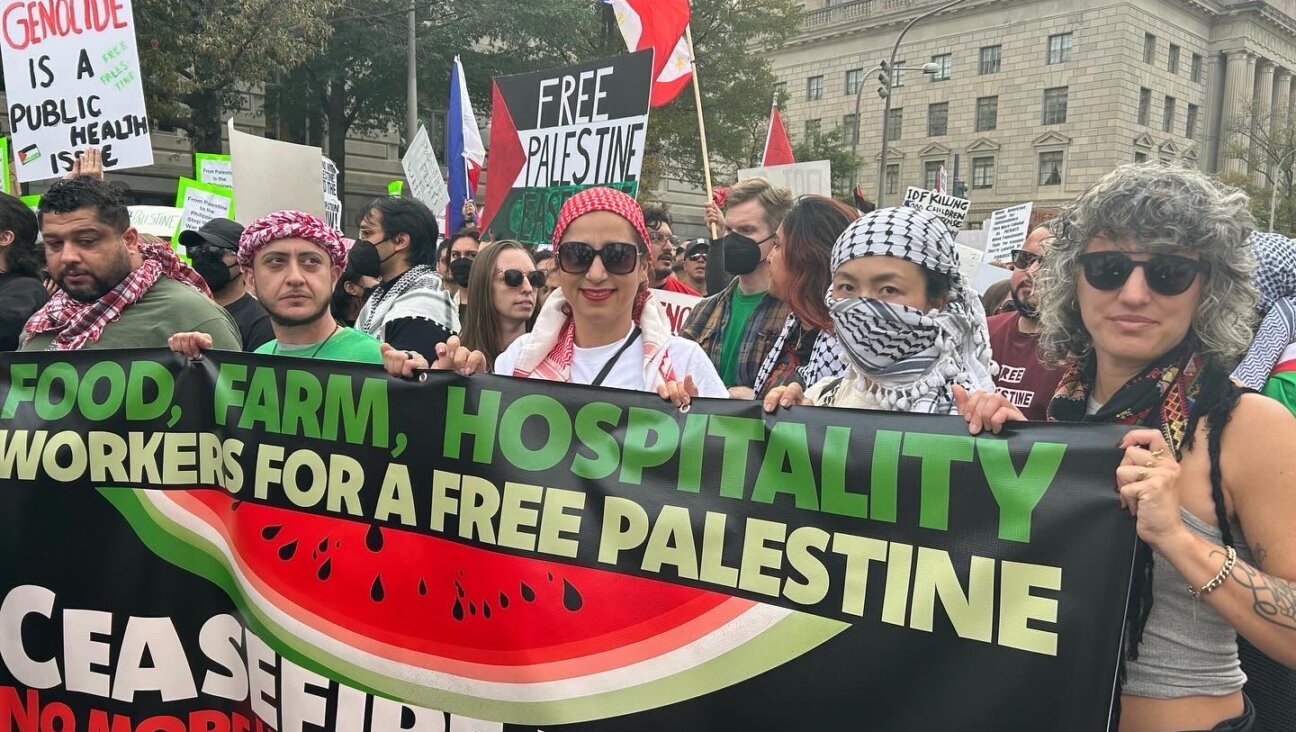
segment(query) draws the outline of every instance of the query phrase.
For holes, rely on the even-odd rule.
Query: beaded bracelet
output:
[[[1188,591],[1194,599],[1199,599],[1204,595],[1213,591],[1223,584],[1227,577],[1231,574],[1236,562],[1237,556],[1236,550],[1231,546],[1226,546],[1226,558],[1224,563],[1217,575],[1201,588],[1197,589],[1190,585],[1187,587]]]

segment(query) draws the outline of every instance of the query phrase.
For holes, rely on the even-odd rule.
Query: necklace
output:
[[[341,325],[335,325],[335,329],[331,332],[329,336],[320,343],[316,347],[306,358],[314,358],[322,349],[341,329]],[[272,355],[279,355],[279,342],[276,340],[274,348],[272,350]]]

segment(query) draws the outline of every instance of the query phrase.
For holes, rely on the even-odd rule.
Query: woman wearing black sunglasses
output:
[[[468,280],[466,301],[472,304],[466,310],[460,337],[463,347],[483,353],[489,368],[502,352],[527,331],[527,326],[535,310],[539,291],[545,284],[546,274],[537,268],[530,254],[521,243],[509,239],[484,246],[478,251]]]
[[[590,188],[569,199],[561,209],[552,239],[556,254],[559,289],[551,293],[531,332],[519,337],[494,360],[495,374],[653,392],[679,406],[687,405],[693,396],[728,398],[728,391],[699,345],[672,334],[663,309],[652,298],[648,286],[648,235],[641,209],[631,196],[609,188]],[[439,346],[433,368],[454,369],[465,375],[485,370],[485,355],[453,338]],[[420,354],[386,353],[386,368],[393,374],[407,376],[429,364]]]
[[[1296,450],[1296,419],[1277,403],[1234,386],[1228,375],[1251,340],[1256,293],[1249,276],[1254,260],[1246,241],[1253,224],[1244,194],[1222,188],[1196,170],[1142,165],[1118,168],[1066,210],[1054,229],[1057,236],[1035,277],[1040,293],[1041,351],[1047,359],[1072,357],[1048,411],[1051,420],[1123,423],[1132,427],[1120,444],[1125,456],[1114,477],[1120,505],[1135,516],[1139,543],[1127,627],[1119,726],[1121,732],[1252,729],[1256,712],[1242,690],[1247,678],[1239,662],[1238,634],[1279,663],[1296,667]],[[1001,395],[959,395],[962,411],[974,435],[984,428],[996,431],[1021,416]]]

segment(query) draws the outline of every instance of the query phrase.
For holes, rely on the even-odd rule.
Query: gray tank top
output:
[[[1154,551],[1153,568],[1153,603],[1139,649],[1139,660],[1127,661],[1127,678],[1122,692],[1131,695],[1166,699],[1190,696],[1220,696],[1240,690],[1247,680],[1239,664],[1236,631],[1204,600],[1194,600],[1187,590],[1188,582],[1169,561]],[[1216,545],[1223,546],[1221,531],[1181,507],[1182,518],[1190,530]],[[1231,528],[1239,558],[1250,563],[1252,559],[1240,527],[1232,521]]]

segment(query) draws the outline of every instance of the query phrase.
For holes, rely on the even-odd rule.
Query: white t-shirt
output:
[[[666,342],[666,350],[677,378],[682,381],[686,375],[691,375],[701,397],[728,398],[728,391],[705,352],[693,341],[674,336]],[[620,356],[603,382],[602,386],[637,391],[652,391],[651,387],[644,383],[644,360],[643,339],[641,334]],[[574,347],[569,383],[590,385],[609,361],[624,344],[630,333],[624,337],[608,345],[591,348]],[[524,334],[515,340],[495,361],[494,370],[497,375],[512,375],[515,362],[522,348],[531,338],[531,334]]]

